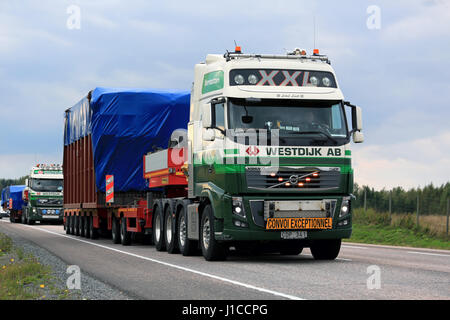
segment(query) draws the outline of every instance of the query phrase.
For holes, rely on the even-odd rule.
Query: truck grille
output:
[[[288,190],[292,191],[311,190],[325,190],[338,189],[340,182],[340,168],[336,167],[261,167],[254,166],[250,167],[246,167],[246,178],[248,189],[275,190]]]

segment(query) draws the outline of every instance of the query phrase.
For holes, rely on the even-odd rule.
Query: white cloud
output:
[[[386,145],[376,145],[362,146],[355,147],[353,152],[355,173],[355,181],[361,185],[368,185],[376,189],[389,188],[400,186],[407,188],[422,186],[432,183],[438,185],[448,182],[450,179],[450,131],[445,132],[435,136]]]
[[[26,153],[22,154],[16,154],[0,155],[0,177],[7,179],[13,179],[27,175],[32,166],[38,163],[62,163],[62,151],[60,155],[55,153],[51,154],[30,154]]]

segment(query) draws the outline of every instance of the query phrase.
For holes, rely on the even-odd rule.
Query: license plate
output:
[[[58,215],[52,216],[47,215],[43,215],[42,218],[51,218],[49,219],[55,218],[59,218],[59,216]]]
[[[289,229],[293,230],[298,229],[332,229],[332,218],[269,218],[266,225],[266,229],[271,230],[278,230]]]
[[[303,239],[307,238],[307,231],[281,231],[281,238],[284,239]]]

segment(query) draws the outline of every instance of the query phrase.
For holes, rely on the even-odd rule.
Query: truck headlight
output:
[[[36,208],[33,207],[32,212],[35,213],[37,212]]]
[[[341,208],[339,215],[339,217],[342,217],[348,215],[350,211],[350,197],[344,197],[342,201]]]
[[[244,218],[246,217],[244,209],[242,197],[233,197],[232,200],[232,213]]]

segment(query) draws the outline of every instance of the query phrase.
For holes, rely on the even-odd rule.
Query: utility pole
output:
[[[389,193],[389,219],[391,222],[392,218],[391,220],[392,208],[392,190],[390,190]]]
[[[418,228],[419,226],[419,194],[417,194],[417,213],[416,224]]]
[[[446,215],[447,213],[446,227],[446,231],[447,237],[448,239],[449,229],[449,214],[450,202],[450,198],[447,198],[447,208]]]
[[[366,214],[366,195],[367,191],[365,187],[364,192],[364,214]]]

